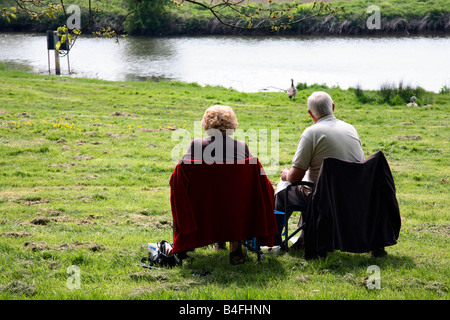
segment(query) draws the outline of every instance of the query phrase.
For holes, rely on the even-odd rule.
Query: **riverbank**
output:
[[[160,14],[156,17],[151,17],[143,7],[122,26],[121,22],[129,9],[126,1],[113,0],[101,5],[102,11],[94,16],[91,30],[84,30],[88,33],[100,27],[111,26],[118,31],[136,35],[166,36],[171,35],[315,35],[405,35],[448,34],[450,30],[450,9],[446,0],[423,1],[419,0],[398,0],[376,1],[369,3],[380,7],[380,29],[368,29],[367,20],[374,12],[367,12],[368,4],[366,0],[342,1],[332,1],[335,6],[344,6],[345,12],[341,11],[334,15],[314,17],[294,25],[290,28],[276,32],[270,31],[248,31],[230,28],[220,23],[206,10],[199,6],[186,4],[181,7],[170,5],[165,8],[164,14]],[[65,19],[61,13],[54,19],[44,18],[40,21],[32,21],[23,15],[19,15],[8,24],[4,18],[0,18],[0,31],[44,32],[65,24]],[[82,21],[88,21],[87,10],[84,0],[72,1],[81,7]],[[234,23],[242,27],[247,23],[236,18]],[[276,5],[282,6],[281,2]]]
[[[5,300],[15,299],[50,300],[106,299],[135,300],[293,300],[297,299],[314,300],[448,300],[449,275],[449,169],[448,165],[450,93],[432,94],[433,106],[409,107],[403,104],[393,106],[379,101],[360,102],[356,91],[316,86],[302,87],[295,101],[289,100],[284,93],[245,93],[223,88],[176,82],[116,82],[33,74],[0,68],[0,253],[0,299]],[[290,165],[300,133],[313,122],[306,113],[306,98],[314,90],[326,90],[335,99],[337,117],[353,124],[361,137],[366,157],[381,149],[385,153],[392,170],[402,217],[402,227],[398,244],[387,249],[388,256],[376,259],[367,254],[330,253],[326,259],[304,260],[303,251],[264,257],[260,265],[250,253],[246,265],[230,266],[227,252],[216,252],[210,246],[196,250],[182,266],[171,269],[150,270],[141,268],[139,260],[147,254],[147,243],[172,239],[169,179],[173,169],[172,150],[180,141],[171,139],[177,127],[194,133],[194,121],[201,119],[205,109],[214,103],[233,106],[242,130],[279,130],[279,168]],[[368,267],[373,265],[380,267],[381,289],[367,288]],[[72,266],[79,267],[80,289],[73,289],[73,272],[67,269]],[[268,177],[274,184],[280,179],[278,172]]]

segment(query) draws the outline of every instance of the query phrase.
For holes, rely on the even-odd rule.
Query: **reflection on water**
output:
[[[405,84],[418,85],[428,90],[437,91],[444,85],[450,86],[450,60],[447,55],[450,50],[450,37],[367,38],[349,37],[237,37],[233,36],[213,37],[201,37],[150,38],[144,37],[130,37],[123,39],[117,44],[114,40],[84,37],[79,39],[70,53],[70,66],[75,76],[89,77],[110,80],[175,80],[228,87],[247,92],[254,92],[264,90],[284,90],[289,86],[291,77],[295,82],[314,83],[324,83],[330,86],[338,85],[343,88],[353,87],[359,84],[364,89],[378,89],[382,83],[397,83],[401,81]],[[0,61],[17,63],[28,66],[37,73],[48,73],[48,57],[45,34],[22,34],[2,33],[0,37]],[[61,58],[62,74],[67,74],[67,59]],[[54,52],[50,51],[50,64],[52,72],[54,67]]]

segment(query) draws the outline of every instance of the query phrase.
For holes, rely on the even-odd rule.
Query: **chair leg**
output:
[[[249,251],[257,254],[257,261],[258,263],[262,261],[261,260],[262,252],[256,242],[252,246],[251,242],[254,242],[250,240],[245,240],[244,239],[243,244]]]
[[[288,242],[288,222],[289,218],[287,212],[287,201],[288,197],[287,188],[286,190],[285,200],[284,207],[284,225],[285,237],[281,247],[282,249],[283,250],[287,252],[288,250],[289,245]]]
[[[287,252],[289,248],[289,240],[293,237],[299,232],[304,229],[305,225],[305,223],[304,223],[293,232],[294,233],[289,234],[288,229],[288,222],[289,220],[286,214],[285,213],[284,225],[285,235],[284,239],[281,244],[281,249]],[[301,221],[303,221],[303,211],[301,211],[301,215],[302,215]]]

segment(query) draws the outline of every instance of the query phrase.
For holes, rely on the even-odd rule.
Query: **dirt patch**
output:
[[[423,223],[418,226],[414,227],[414,231],[421,232],[430,232],[435,234],[442,235],[446,237],[450,237],[450,225],[446,224],[428,223]]]
[[[24,246],[34,252],[46,250],[59,250],[63,251],[74,250],[81,248],[84,248],[94,252],[105,250],[106,248],[105,246],[94,242],[75,242],[71,244],[64,243],[60,245],[48,245],[45,241],[37,242],[28,241],[24,243]]]
[[[111,113],[110,117],[111,116],[118,117],[136,117],[136,114],[132,114],[132,113],[116,111],[116,112]]]
[[[91,131],[83,133],[88,136],[99,136],[100,134],[99,132],[95,131]]]
[[[16,238],[19,237],[23,237],[32,236],[33,234],[28,232],[22,231],[18,232],[11,232],[3,233],[0,235],[7,237],[12,237]]]
[[[137,137],[140,135],[134,134],[115,134],[108,132],[107,132],[104,134],[110,138],[117,139],[115,138],[126,137],[124,138],[133,137]]]
[[[146,132],[159,132],[163,130],[159,129],[145,128],[144,128],[140,128],[139,131]]]
[[[390,162],[391,167],[392,166],[407,167],[416,167],[416,165],[412,164],[410,164],[402,162]]]
[[[57,217],[63,214],[64,214],[64,212],[59,210],[48,208],[41,208],[43,209],[39,209],[46,214],[48,214],[48,215],[53,217]]]
[[[96,225],[96,222],[93,221],[89,219],[80,219],[77,224],[80,225]]]
[[[158,288],[156,287],[145,286],[141,286],[139,287],[138,287],[132,292],[131,293],[132,296],[139,296],[151,294],[153,292]]]
[[[311,280],[311,278],[307,275],[301,275],[297,277],[296,276],[295,281],[301,283],[305,283]]]
[[[80,154],[74,156],[73,158],[76,160],[82,161],[85,160],[89,160],[94,159],[94,157],[90,155],[86,154],[84,154],[80,153]]]
[[[96,174],[84,174],[80,175],[80,178],[85,179],[96,179],[100,177],[100,175]]]
[[[23,205],[27,205],[29,206],[33,205],[37,205],[45,203],[49,203],[50,201],[46,199],[42,199],[41,197],[26,197],[22,198],[13,200],[9,200],[9,202],[15,202]]]
[[[408,277],[410,278],[406,278],[406,280],[410,285],[418,287],[422,287],[428,290],[433,291],[440,294],[446,294],[448,293],[448,289],[445,283],[437,282],[436,281],[428,282],[421,279],[416,278],[412,277]]]
[[[422,139],[421,136],[417,135],[408,135],[404,136],[398,136],[393,139],[397,140],[420,140]]]
[[[41,242],[36,242],[28,241],[24,243],[24,247],[25,247],[32,250],[30,251],[36,252],[45,250],[49,249],[49,247],[47,243],[43,241]]]
[[[164,216],[148,216],[144,214],[139,214],[131,213],[124,216],[127,218],[126,223],[131,223],[138,226],[147,226],[154,227],[159,229],[172,228],[172,221],[168,219]]]
[[[152,270],[152,272],[148,272],[144,271],[129,274],[129,276],[132,280],[139,281],[143,280],[148,281],[161,281],[163,282],[168,280],[169,279],[168,275],[164,273],[161,271],[156,270]]]
[[[103,245],[99,244],[95,242],[76,242],[71,245],[75,248],[85,248],[89,250],[94,252],[101,251],[105,250],[107,248]]]
[[[0,292],[8,292],[9,294],[16,295],[20,295],[31,296],[35,295],[37,291],[36,290],[35,286],[32,284],[25,283],[20,281],[15,280],[4,286],[0,286]]]
[[[30,118],[34,117],[33,116],[33,115],[26,112],[22,112],[16,115],[19,117]]]
[[[36,225],[40,225],[44,226],[50,223],[52,221],[49,218],[45,217],[36,217],[30,221],[31,224]]]
[[[72,162],[68,162],[70,163],[55,163],[48,165],[48,167],[53,168],[71,168],[75,166],[76,166],[76,164]]]
[[[146,132],[155,132],[170,131],[174,131],[178,129],[178,127],[174,126],[167,126],[158,129],[148,128],[140,128],[139,131]]]

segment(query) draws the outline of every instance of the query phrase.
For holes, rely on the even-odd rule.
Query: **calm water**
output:
[[[378,89],[382,83],[390,82],[418,85],[428,90],[437,91],[444,85],[450,86],[450,37],[368,38],[352,38],[328,37],[321,38],[275,37],[230,37],[192,37],[158,38],[131,37],[120,40],[119,45],[110,39],[80,38],[70,53],[70,67],[75,76],[89,77],[110,80],[133,80],[160,79],[193,82],[203,85],[218,85],[246,92],[254,92],[264,90],[274,91],[288,88],[292,77],[295,82],[324,83],[329,86],[338,85],[342,88],[354,87],[358,84],[364,89]],[[0,33],[0,61],[29,66],[36,73],[48,73],[48,59],[45,34],[26,34]],[[67,58],[61,58],[61,71],[64,76],[68,74]],[[51,72],[54,73],[54,52],[50,51],[50,60]]]

